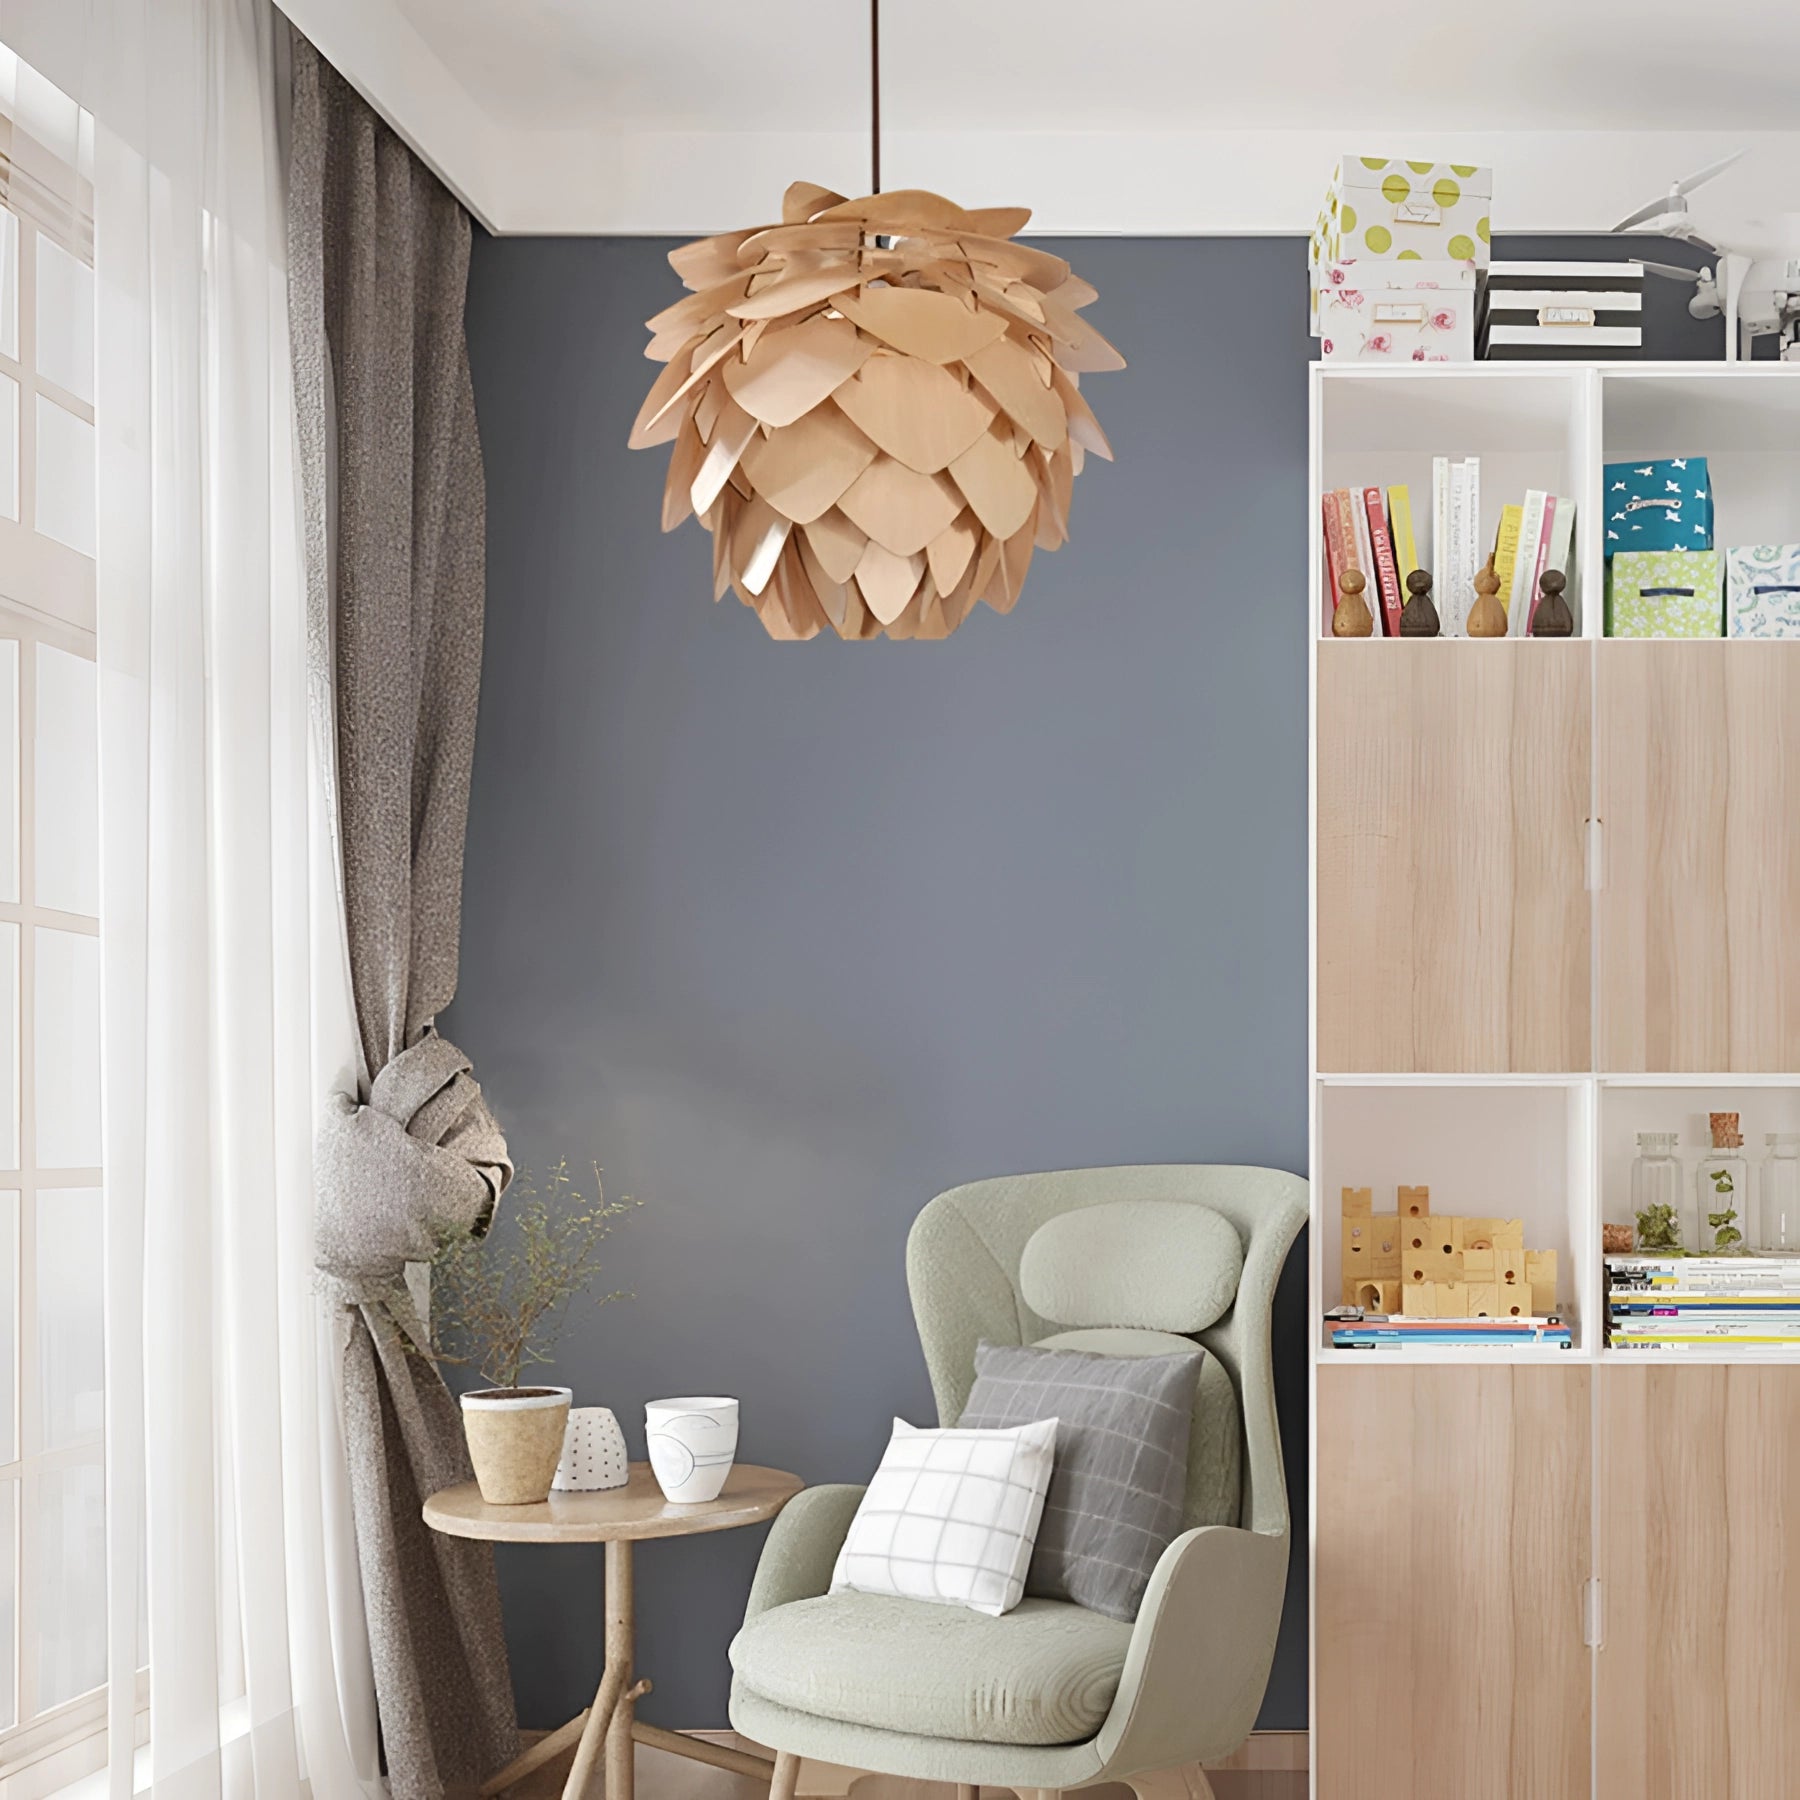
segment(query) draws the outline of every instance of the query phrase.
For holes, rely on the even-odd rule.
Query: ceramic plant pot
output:
[[[480,1390],[464,1394],[461,1400],[465,1429],[475,1476],[484,1502],[501,1505],[541,1504],[548,1496],[562,1453],[572,1394],[568,1387],[531,1387]]]
[[[649,1460],[666,1499],[675,1504],[704,1503],[718,1497],[734,1460],[738,1434],[738,1402],[734,1399],[712,1396],[677,1398],[649,1403],[646,1408],[646,1432]]]
[[[629,1459],[623,1433],[612,1410],[602,1407],[584,1407],[571,1410],[562,1452],[552,1487],[557,1492],[592,1492],[624,1487],[629,1479]]]

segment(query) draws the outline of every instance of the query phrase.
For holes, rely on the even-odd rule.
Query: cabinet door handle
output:
[[[1604,888],[1604,853],[1603,820],[1596,818],[1590,818],[1586,821],[1587,831],[1585,888],[1589,892],[1598,892]]]
[[[1605,1644],[1603,1583],[1597,1578],[1591,1578],[1584,1583],[1583,1598],[1583,1641],[1586,1648],[1601,1648]]]

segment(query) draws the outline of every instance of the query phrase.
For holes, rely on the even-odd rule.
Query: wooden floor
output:
[[[1259,1733],[1227,1766],[1207,1770],[1217,1800],[1306,1800],[1305,1735],[1300,1733]],[[754,1781],[640,1744],[636,1753],[636,1800],[767,1800],[767,1789]],[[844,1800],[856,1773],[832,1766],[804,1763],[797,1800]],[[573,1757],[572,1751],[545,1765],[511,1790],[506,1800],[558,1800]],[[955,1800],[955,1789],[948,1785],[886,1779],[868,1800]],[[1133,1800],[1131,1790],[1117,1783],[1077,1791],[1088,1800]],[[980,1800],[1015,1800],[1010,1789],[984,1789]],[[708,1734],[728,1743],[736,1741],[730,1734]]]

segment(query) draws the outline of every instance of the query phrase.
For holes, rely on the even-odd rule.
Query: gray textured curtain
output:
[[[289,183],[291,315],[306,520],[315,717],[336,772],[333,827],[341,858],[352,986],[365,1071],[363,1093],[336,1097],[317,1144],[318,1265],[336,1294],[352,1500],[385,1752],[395,1800],[428,1800],[480,1780],[516,1752],[517,1732],[491,1549],[428,1531],[419,1513],[426,1496],[471,1474],[458,1408],[430,1360],[405,1282],[406,1263],[427,1260],[443,1232],[485,1226],[512,1172],[504,1141],[462,1054],[433,1028],[457,983],[462,869],[484,614],[484,488],[462,318],[472,225],[462,208],[337,73],[296,37]]]

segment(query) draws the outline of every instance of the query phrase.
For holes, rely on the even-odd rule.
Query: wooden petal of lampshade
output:
[[[850,199],[805,182],[788,188],[781,222],[684,244],[668,259],[691,293],[650,320],[649,358],[664,364],[631,431],[631,447],[672,444],[663,509],[665,531],[694,513],[714,536],[714,598],[731,588],[779,641],[805,640],[827,629],[846,639],[947,637],[980,602],[1007,613],[1018,598],[1034,549],[1053,550],[1068,537],[1071,486],[1087,452],[1111,458],[1108,442],[1078,389],[1080,373],[1124,367],[1120,354],[1077,314],[1097,296],[1058,256],[1010,241],[1031,216],[1024,208],[963,209],[941,196],[913,189]]]

